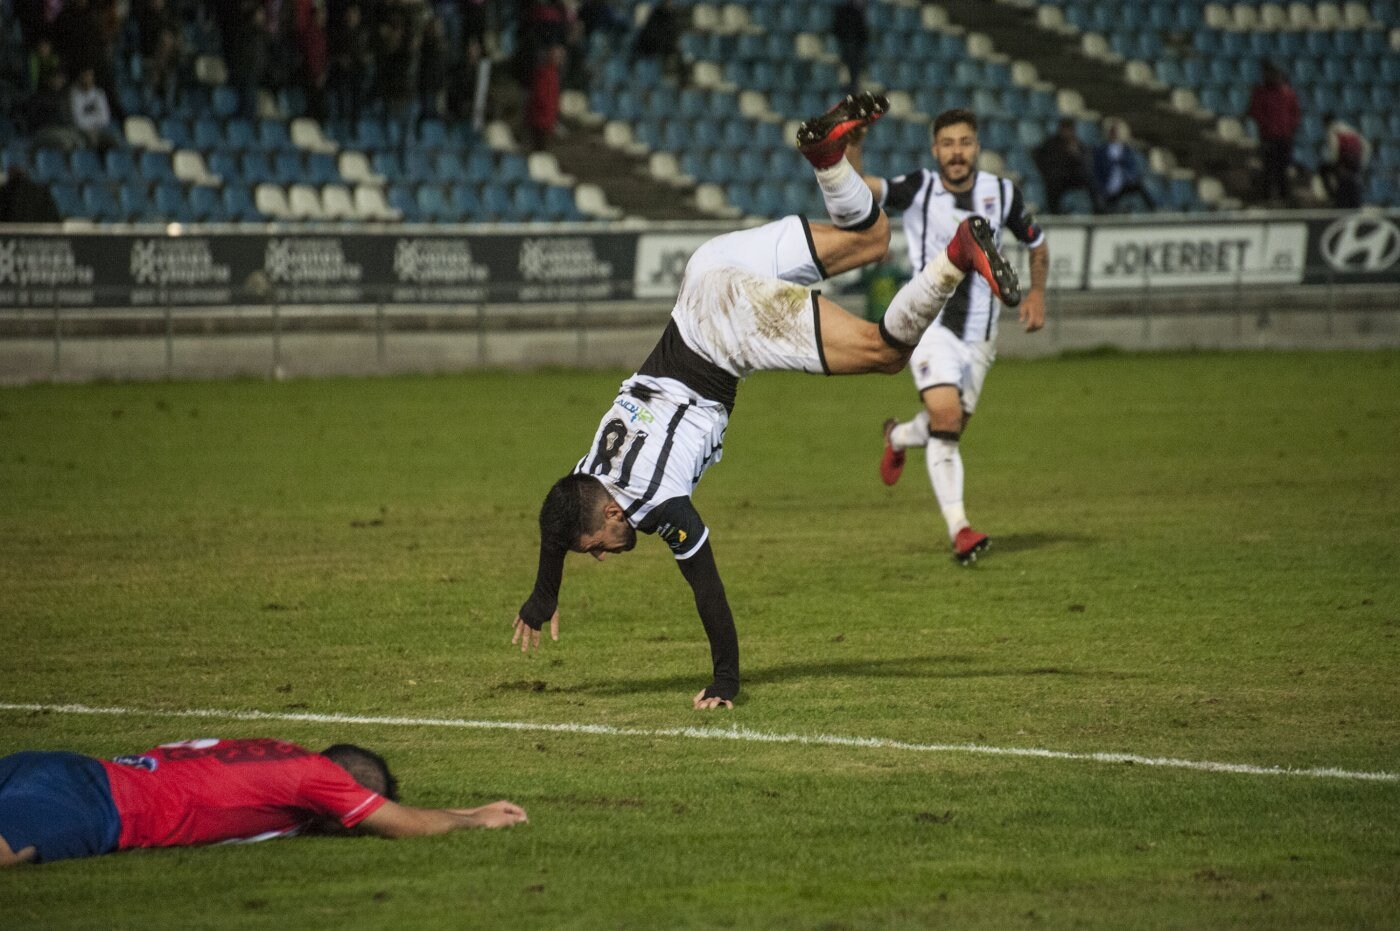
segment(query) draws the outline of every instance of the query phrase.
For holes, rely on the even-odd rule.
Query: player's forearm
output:
[[[695,603],[711,647],[714,680],[705,691],[705,696],[733,700],[740,688],[738,639],[732,613],[708,540],[695,555],[679,564],[695,595]]]
[[[1030,290],[1044,292],[1048,279],[1048,246],[1043,244],[1029,251],[1030,285]]]
[[[542,544],[534,589],[530,596],[520,609],[519,616],[532,628],[538,630],[553,615],[558,605],[558,595],[562,579],[564,552]]]

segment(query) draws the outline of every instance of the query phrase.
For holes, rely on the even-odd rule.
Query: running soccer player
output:
[[[336,744],[317,754],[291,743],[267,739],[224,740],[206,739],[161,745],[145,752],[108,761],[66,752],[24,751],[0,758],[0,866],[92,856],[128,849],[258,841],[311,831],[364,833],[390,838],[433,835],[473,827],[503,827],[528,820],[524,811],[507,800],[467,809],[427,809],[397,804],[397,782],[381,756],[350,744]]]
[[[909,368],[924,407],[913,419],[901,423],[893,417],[885,422],[880,473],[885,485],[894,485],[901,476],[908,448],[924,447],[928,473],[958,563],[970,565],[989,547],[991,538],[971,527],[964,505],[964,469],[959,443],[975,410],[986,376],[995,358],[999,307],[997,290],[973,275],[960,283],[914,349]],[[1030,213],[1018,188],[1010,180],[976,168],[980,150],[975,113],[957,108],[938,115],[932,125],[931,151],[938,166],[937,174],[924,168],[889,180],[866,174],[865,182],[881,206],[902,211],[911,266],[921,268],[955,239],[968,217],[979,217],[988,225],[997,248],[1006,229],[1030,248],[1030,286],[1019,306],[1019,319],[1028,333],[1044,327],[1048,250],[1045,234]],[[854,133],[849,157],[859,171],[863,133]]]
[[[993,292],[1014,304],[1018,297],[1015,273],[994,249],[986,220],[975,216],[935,252],[896,296],[878,326],[856,317],[808,287],[822,279],[882,258],[888,249],[889,223],[864,182],[845,157],[846,139],[884,114],[886,99],[867,93],[849,96],[826,114],[804,122],[797,133],[798,148],[812,165],[833,225],[813,224],[798,215],[717,237],[699,246],[687,264],[670,321],[651,354],[622,385],[587,454],[551,488],[540,511],[540,554],[534,589],[515,617],[513,641],[524,651],[540,646],[540,629],[548,621],[552,638],[558,640],[558,605],[565,553],[582,551],[599,560],[634,548],[637,531],[658,536],[670,547],[694,597],[711,649],[714,680],[691,699],[695,709],[730,707],[740,688],[738,643],[733,617],[719,576],[708,529],[690,498],[702,475],[721,458],[724,436],[740,379],[756,371],[783,370],[830,374],[898,372],[942,305],[972,270],[985,278]]]

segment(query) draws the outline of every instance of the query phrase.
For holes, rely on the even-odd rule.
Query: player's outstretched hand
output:
[[[1045,300],[1042,292],[1032,291],[1026,294],[1018,308],[1018,316],[1026,332],[1034,332],[1043,328],[1045,321]]]
[[[525,623],[523,619],[517,616],[514,621],[514,631],[511,643],[513,645],[518,643],[522,652],[528,652],[531,648],[538,649],[541,641],[541,630],[535,630]],[[557,610],[553,613],[549,623],[551,639],[555,641],[559,640],[559,614]]]
[[[468,817],[476,827],[489,828],[498,828],[511,826],[520,823],[527,822],[528,818],[524,809],[507,800],[500,800],[480,807],[458,810],[458,813]]]
[[[708,710],[721,707],[731,709],[734,707],[732,701],[718,697],[705,698],[705,690],[703,689],[693,697],[693,708],[696,710]]]

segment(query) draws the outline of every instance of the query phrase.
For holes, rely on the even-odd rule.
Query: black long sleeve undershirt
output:
[[[534,589],[530,596],[520,609],[519,616],[531,628],[538,630],[552,617],[557,608],[566,550],[547,544],[542,540],[540,550],[539,561]]]
[[[694,592],[696,606],[711,647],[714,681],[705,689],[704,696],[733,700],[740,690],[738,639],[733,617],[708,538],[698,551],[687,559],[677,561],[679,568]]]

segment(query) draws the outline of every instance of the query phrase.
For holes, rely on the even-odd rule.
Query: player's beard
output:
[[[945,162],[940,162],[940,172],[945,180],[945,184],[950,182],[956,185],[966,182],[976,170],[976,158],[966,161],[962,160]]]
[[[624,539],[620,552],[629,552],[635,547],[637,535],[635,528],[628,524],[625,529]]]

